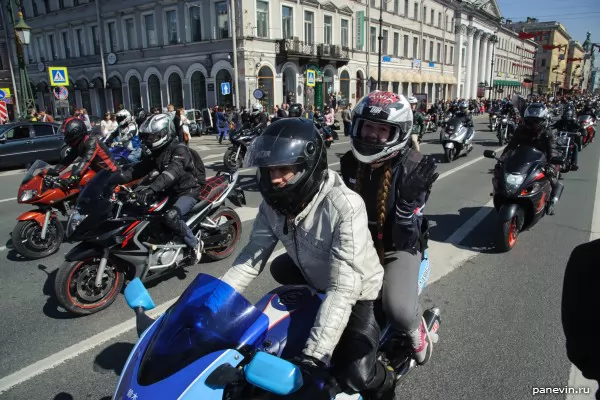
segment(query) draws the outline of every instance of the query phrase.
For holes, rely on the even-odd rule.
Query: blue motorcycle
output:
[[[114,400],[145,399],[220,399],[265,399],[292,394],[303,386],[301,370],[287,360],[301,353],[324,296],[306,285],[291,285],[279,287],[266,295],[255,305],[227,284],[210,275],[199,274],[176,302],[155,321],[144,312],[155,307],[150,295],[137,277],[124,289],[128,305],[135,310],[139,339],[127,360],[113,396]],[[387,360],[402,378],[416,365],[406,336],[388,327],[384,328],[380,343],[379,358]],[[423,315],[433,342],[437,342],[440,319],[439,308],[430,308]],[[342,393],[332,377],[331,382],[320,382],[329,399],[362,399],[358,393]],[[426,250],[419,274],[419,295],[427,282],[431,271]]]

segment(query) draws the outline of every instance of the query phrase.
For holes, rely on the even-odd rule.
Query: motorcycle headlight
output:
[[[508,122],[506,118],[505,117],[502,121],[502,123],[507,123]]]
[[[77,211],[73,211],[69,218],[67,225],[66,236],[69,237],[74,233],[77,228],[87,217],[87,215],[81,214]]]
[[[518,189],[520,187],[524,180],[524,176],[519,174],[507,174],[505,178],[506,187],[509,189],[514,190]]]
[[[21,194],[18,201],[21,202],[26,202],[32,199],[36,196],[37,196],[37,190],[26,190],[21,193]]]

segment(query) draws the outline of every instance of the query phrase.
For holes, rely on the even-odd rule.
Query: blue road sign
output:
[[[4,90],[0,90],[0,100],[4,99],[6,96],[6,94]]]
[[[230,83],[228,82],[225,82],[221,83],[221,91],[222,95],[229,95],[231,92]]]

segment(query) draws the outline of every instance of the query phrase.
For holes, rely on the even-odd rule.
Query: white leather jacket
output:
[[[315,197],[295,219],[288,223],[288,235],[283,234],[285,218],[264,202],[260,206],[249,241],[234,262],[233,266],[221,279],[239,291],[243,291],[261,271],[279,241],[283,243],[286,250],[311,286],[326,294],[304,349],[304,354],[318,359],[328,365],[332,354],[348,322],[352,308],[357,300],[375,300],[380,292],[383,280],[383,268],[380,263],[370,233],[365,205],[361,197],[346,186],[341,177],[335,172],[328,169],[328,175]]]

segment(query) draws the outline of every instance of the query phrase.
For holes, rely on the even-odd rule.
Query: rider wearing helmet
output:
[[[115,116],[118,128],[107,137],[106,142],[108,145],[112,144],[115,139],[119,142],[122,147],[127,149],[131,152],[128,157],[128,160],[132,162],[136,162],[140,160],[141,154],[141,145],[138,137],[138,126],[130,112],[125,109],[118,111]]]
[[[560,132],[562,131],[574,133],[578,133],[580,129],[580,126],[575,117],[575,111],[571,108],[565,107],[560,120],[559,120],[550,127]],[[580,149],[581,145],[581,137],[580,135],[575,139],[577,146],[573,146],[572,155],[571,165],[571,169],[575,171],[578,170],[578,153]]]
[[[298,103],[293,103],[295,104],[290,105],[288,111],[288,116],[291,117],[302,117],[303,109],[303,108],[302,104]]]
[[[175,140],[176,130],[172,118],[167,114],[156,114],[145,120],[140,129],[139,134],[144,146],[149,149],[149,154],[144,153],[140,162],[128,170],[123,172],[124,180],[129,181],[135,180],[145,176],[155,170],[160,173],[149,186],[141,186],[136,198],[142,203],[146,204],[158,193],[165,191],[169,192],[176,200],[174,204],[163,216],[163,224],[183,239],[189,250],[186,260],[188,265],[193,265],[198,262],[202,249],[202,245],[182,218],[198,203],[198,198],[205,181],[204,166],[200,159],[195,160],[190,150],[186,145]]]
[[[597,117],[592,101],[586,101],[582,109],[579,113],[578,116],[587,115],[591,115],[594,120],[594,122],[597,118]]]
[[[429,334],[423,322],[418,299],[418,277],[423,252],[426,248],[428,224],[422,213],[431,188],[437,177],[435,160],[407,146],[408,139],[413,127],[413,115],[409,102],[404,96],[390,92],[375,91],[360,99],[353,110],[351,150],[340,159],[340,168],[342,176],[347,185],[361,195],[366,205],[370,231],[381,263],[385,265],[385,277],[382,295],[383,308],[390,324],[398,331],[407,333],[410,340],[417,363],[424,364],[430,358],[432,347]]]
[[[142,125],[143,123],[150,115],[147,111],[142,108],[139,108],[136,113],[136,119],[135,121],[138,127]]]
[[[546,210],[549,215],[555,214],[555,205],[561,192],[563,187],[562,183],[558,182],[558,174],[556,166],[549,163],[550,159],[555,155],[556,149],[556,139],[551,129],[546,127],[548,112],[544,105],[540,103],[533,103],[525,109],[524,118],[524,124],[519,125],[503,153],[502,158],[504,158],[506,153],[521,146],[532,146],[543,152],[546,156],[548,163],[546,170],[546,176],[549,180],[552,187],[552,192]]]
[[[249,147],[245,160],[245,167],[257,167],[256,180],[263,198],[248,242],[222,280],[239,291],[244,290],[261,271],[280,240],[287,252],[274,259],[271,265],[271,272],[275,280],[282,284],[306,284],[325,294],[301,355],[295,360],[302,370],[314,377],[333,363],[335,376],[342,385],[359,392],[368,398],[393,387],[394,377],[392,372],[377,359],[377,350],[380,332],[374,313],[375,301],[382,286],[383,272],[367,228],[367,214],[361,197],[348,188],[337,173],[328,169],[326,149],[323,139],[312,121],[302,118],[285,118],[272,123]],[[296,354],[293,349],[285,348],[291,358]]]
[[[50,169],[47,173],[52,176],[58,176],[60,172],[80,157],[80,161],[72,168],[70,179],[73,183],[78,182],[89,167],[96,172],[103,170],[117,171],[118,167],[116,162],[106,145],[95,135],[90,135],[84,122],[80,119],[72,117],[66,119],[61,126],[60,131],[64,136],[65,143],[71,148],[65,158],[60,161],[55,167]]]
[[[424,132],[425,128],[424,118],[423,114],[416,109],[418,102],[416,98],[411,96],[407,99],[413,114],[413,120],[411,136],[412,145],[415,150],[420,151],[420,147],[419,142]]]
[[[268,120],[267,116],[264,111],[261,103],[255,103],[252,107],[251,120],[254,128],[260,130],[260,131],[264,130],[267,126]]]

